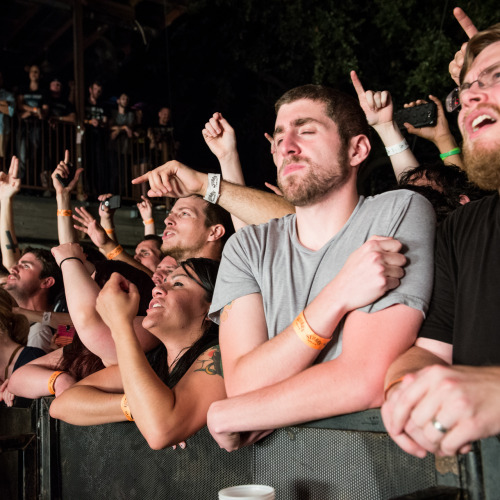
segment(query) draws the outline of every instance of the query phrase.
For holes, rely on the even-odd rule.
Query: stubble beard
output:
[[[199,257],[202,251],[205,247],[205,243],[200,243],[187,247],[178,245],[169,248],[162,244],[161,250],[166,257],[167,255],[175,259],[178,263],[183,261],[189,258]]]
[[[278,175],[278,185],[284,196],[284,199],[293,205],[299,207],[313,204],[322,198],[328,193],[333,190],[337,190],[345,184],[349,177],[350,171],[347,154],[347,148],[342,147],[337,156],[338,168],[333,171],[323,172],[321,167],[308,159],[300,156],[292,156],[282,163]],[[308,171],[306,175],[298,178],[290,174],[284,183],[280,178],[280,173],[289,163],[306,163],[308,166]]]

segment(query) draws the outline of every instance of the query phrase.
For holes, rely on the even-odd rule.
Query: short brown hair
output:
[[[500,23],[497,23],[492,26],[475,34],[470,40],[467,45],[466,53],[464,58],[464,62],[460,74],[460,83],[462,83],[474,60],[479,54],[481,52],[490,45],[500,41]]]
[[[294,88],[288,91],[276,101],[275,106],[276,114],[282,106],[303,99],[307,99],[324,103],[327,115],[334,121],[338,128],[339,134],[343,145],[347,146],[351,138],[360,135],[369,135],[369,127],[364,113],[357,100],[347,94],[335,89],[320,85],[310,84]]]

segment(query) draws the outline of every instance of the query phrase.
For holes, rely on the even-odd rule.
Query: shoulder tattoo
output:
[[[200,366],[193,371],[198,371],[207,373],[209,375],[219,375],[223,378],[223,372],[221,356],[220,349],[219,345],[217,345],[209,349],[195,362]]]

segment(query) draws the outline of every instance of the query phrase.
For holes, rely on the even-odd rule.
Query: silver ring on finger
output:
[[[433,425],[435,429],[444,434],[446,434],[447,433],[449,429],[448,429],[440,422],[435,418],[433,418],[432,421],[432,425]]]

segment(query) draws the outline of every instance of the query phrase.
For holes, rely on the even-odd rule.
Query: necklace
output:
[[[15,348],[10,357],[5,369],[4,377],[4,381],[7,380],[8,376],[8,370],[16,354],[22,347],[24,346],[20,345],[19,346]]]

